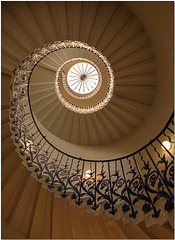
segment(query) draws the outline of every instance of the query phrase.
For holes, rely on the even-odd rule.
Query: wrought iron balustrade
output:
[[[41,132],[36,123],[33,116],[30,102],[28,86],[31,72],[30,68],[38,61],[35,54],[32,62],[24,61],[22,65],[14,71],[14,81],[12,87],[12,96],[11,109],[12,129],[14,132],[16,143],[19,143],[20,153],[26,156],[26,160],[29,167],[34,167],[38,178],[42,178],[45,176],[49,188],[57,188],[57,191],[61,191],[63,199],[71,192],[72,199],[76,199],[76,203],[79,205],[88,197],[87,204],[92,206],[95,211],[102,202],[105,209],[109,209],[109,212],[114,215],[117,212],[119,204],[122,204],[122,210],[124,213],[129,212],[129,217],[136,218],[138,211],[135,207],[138,202],[142,202],[142,210],[145,214],[152,210],[155,218],[159,217],[160,209],[156,207],[156,202],[161,198],[167,199],[164,208],[168,211],[173,210],[174,194],[174,157],[172,152],[162,145],[163,141],[168,140],[173,146],[174,120],[174,112],[164,128],[154,139],[137,151],[127,156],[115,159],[100,161],[96,161],[78,158],[65,153],[53,146]],[[41,58],[40,54],[37,55]],[[89,170],[88,175],[86,172]]]

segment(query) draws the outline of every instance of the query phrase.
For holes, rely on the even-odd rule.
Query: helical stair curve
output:
[[[120,46],[118,50],[123,57],[119,58],[120,54],[113,56],[109,49],[105,51],[103,40],[94,40],[93,46],[98,47],[109,60],[114,71],[115,84],[113,97],[103,109],[91,115],[81,115],[69,110],[60,103],[56,95],[54,86],[55,74],[60,65],[57,45],[63,42],[54,42],[36,50],[22,61],[18,68],[15,68],[12,78],[10,123],[11,135],[17,151],[22,159],[22,163],[42,185],[56,197],[68,201],[70,206],[76,206],[80,209],[84,209],[88,213],[103,214],[104,219],[122,220],[124,224],[134,223],[139,224],[144,221],[147,227],[157,224],[164,225],[168,220],[172,228],[173,206],[174,195],[173,190],[174,177],[173,152],[173,135],[174,129],[173,113],[166,125],[158,135],[136,151],[121,157],[110,159],[89,160],[74,156],[61,150],[47,139],[37,125],[37,121],[41,122],[42,126],[47,129],[58,138],[81,145],[102,145],[118,141],[124,136],[132,132],[134,128],[138,127],[149,112],[153,99],[154,87],[143,88],[143,93],[142,88],[146,80],[154,86],[156,73],[154,56],[148,39],[144,32],[143,28],[121,3],[110,4],[108,10],[112,13],[102,32],[99,36],[108,31],[108,25],[112,25],[112,21],[116,21],[117,11],[125,20],[119,24],[119,33],[126,24],[133,26],[134,31],[130,31],[132,37],[127,35],[123,50],[119,39],[124,40],[123,35],[115,34],[113,40],[116,44],[116,37]],[[139,87],[140,95],[134,100],[134,94],[121,94],[128,88],[120,90],[120,80],[125,72],[141,76],[143,81]],[[12,9],[10,4],[5,4],[3,10],[9,18],[8,13],[12,14],[12,23],[14,15],[18,23],[18,17]],[[34,5],[26,2],[23,6],[28,12],[35,12]],[[127,40],[129,44],[134,38],[136,49],[127,49]],[[172,146],[170,150],[162,145],[163,140],[168,140]],[[81,129],[94,129],[92,136],[85,131],[81,136]],[[106,4],[98,4],[97,12],[104,10]],[[135,81],[125,79],[125,85],[129,82],[134,85],[139,79],[135,78]],[[65,56],[63,62],[70,58],[72,51]],[[72,128],[66,128],[69,124],[72,120]],[[86,170],[90,170],[89,176],[86,176]],[[49,10],[54,6],[48,4]],[[46,78],[49,71],[50,79]],[[6,211],[5,216],[11,217]],[[77,57],[82,57],[77,51]],[[131,100],[124,99],[126,95]],[[88,58],[84,53],[83,58]],[[147,97],[143,97],[144,91]],[[59,119],[60,125],[56,124]],[[42,78],[37,75],[41,73]],[[95,36],[95,32],[90,37]],[[85,7],[86,3],[81,6]],[[110,46],[109,42],[106,47]],[[82,128],[78,127],[79,123]]]

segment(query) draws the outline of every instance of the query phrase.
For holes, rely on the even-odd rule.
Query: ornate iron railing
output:
[[[14,131],[15,138],[15,142],[19,143],[20,153],[26,157],[28,167],[35,167],[35,171],[39,179],[45,177],[47,184],[50,189],[55,188],[62,193],[64,199],[70,192],[72,199],[76,199],[76,203],[80,205],[84,199],[88,197],[87,204],[92,206],[95,211],[102,202],[105,209],[109,209],[109,213],[114,215],[118,209],[118,206],[122,204],[122,210],[124,213],[129,212],[129,217],[136,218],[138,211],[135,207],[139,201],[142,205],[142,210],[145,214],[152,210],[153,212],[152,216],[156,218],[160,215],[160,209],[156,206],[156,202],[161,198],[167,199],[164,208],[168,211],[173,210],[174,192],[174,163],[173,161],[174,157],[171,151],[166,148],[162,149],[162,143],[165,139],[174,144],[173,139],[174,127],[173,114],[162,131],[152,140],[147,144],[137,151],[129,155],[115,159],[100,161],[88,160],[75,157],[63,152],[52,145],[42,133],[38,127],[33,116],[30,101],[28,89],[31,71],[29,71],[31,63],[27,61],[14,71],[14,79],[12,87],[13,93],[11,105],[12,130]],[[85,173],[89,170],[89,174]]]

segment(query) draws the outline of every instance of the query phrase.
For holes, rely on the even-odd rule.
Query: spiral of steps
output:
[[[82,145],[102,145],[117,141],[122,137],[132,132],[134,128],[139,126],[149,111],[152,103],[155,90],[156,78],[155,58],[150,41],[143,27],[135,17],[120,3],[92,3],[90,4],[78,2],[73,4],[61,3],[59,8],[55,8],[55,3],[42,3],[43,15],[45,10],[50,16],[47,17],[53,25],[48,27],[53,34],[45,35],[46,41],[52,42],[58,39],[76,39],[87,42],[101,51],[110,63],[114,72],[115,84],[113,98],[110,102],[107,107],[96,113],[87,116],[73,113],[62,106],[57,99],[54,88],[54,84],[50,85],[55,77],[55,73],[58,68],[60,61],[64,62],[72,56],[76,56],[69,51],[65,54],[55,53],[47,57],[38,64],[35,70],[38,79],[32,82],[40,85],[34,85],[31,97],[33,96],[32,107],[37,117],[41,123],[53,133],[61,139]],[[25,47],[29,49],[28,52],[32,52],[36,47],[44,45],[41,36],[45,30],[42,22],[36,16],[36,9],[41,6],[35,3],[24,3],[18,6],[23,8],[23,16],[19,16],[17,3],[14,10],[13,4],[3,4],[3,11],[4,17],[2,22],[4,31],[3,37],[4,41],[9,40],[14,38],[13,45],[17,40],[15,34],[16,31],[10,33],[15,35],[9,39],[8,34],[9,34],[8,28],[16,27],[22,17],[26,17],[26,25],[31,20],[39,21],[39,30],[35,24],[31,24],[36,39],[40,39],[40,44],[34,46],[35,41],[27,45],[32,39],[27,39],[27,32],[25,38]],[[26,51],[21,55],[17,56],[22,50],[13,53],[7,44],[4,44],[2,54],[3,58],[7,58],[8,54],[10,59],[2,61],[2,67],[8,66],[6,61],[11,61],[10,70],[13,70],[20,61],[22,56],[26,56]],[[66,27],[61,25],[58,37],[57,36],[58,27],[56,24],[55,12],[54,8],[58,11],[57,16],[61,17],[61,22],[68,22]],[[91,14],[91,19],[86,22],[88,10]],[[99,19],[103,14],[103,24],[98,24]],[[19,27],[20,32],[24,30],[21,24]],[[62,32],[62,27],[67,31],[60,36]],[[59,126],[54,124],[59,118]],[[91,132],[96,134],[88,134],[86,129]],[[67,16],[62,16],[65,10]],[[70,121],[72,125],[70,129],[64,126],[71,126]],[[26,26],[25,31],[30,29]],[[87,58],[86,52],[83,56]],[[108,14],[105,12],[108,8]],[[116,27],[111,29],[112,25]],[[70,21],[73,17],[74,21]],[[117,22],[117,27],[114,23]],[[93,20],[95,24],[92,25]],[[38,68],[39,76],[37,73]],[[66,17],[65,21],[63,17]]]
[[[149,111],[152,100],[152,95],[154,91],[154,82],[152,82],[153,87],[149,86],[150,91],[144,88],[144,79],[138,88],[139,94],[129,89],[128,84],[121,87],[118,81],[118,77],[120,80],[120,70],[117,71],[116,82],[116,87],[111,101],[100,111],[90,114],[77,114],[63,106],[58,100],[55,90],[55,86],[54,84],[56,72],[59,66],[74,56],[74,58],[78,57],[88,59],[96,63],[102,73],[105,71],[104,67],[100,67],[100,63],[93,57],[91,57],[87,51],[67,49],[62,52],[58,51],[47,56],[35,67],[30,80],[30,95],[31,107],[38,120],[47,130],[63,140],[81,145],[102,145],[117,141],[123,136],[128,134],[135,128],[140,125],[145,116]],[[148,77],[146,73],[142,74],[146,81],[154,81],[154,77]],[[131,80],[130,83],[137,92],[134,81],[135,80]],[[87,131],[91,132],[95,132],[95,134],[88,134]],[[124,63],[121,68],[125,68]],[[58,122],[59,120],[59,124],[55,124]]]
[[[155,239],[166,238],[173,238],[174,234],[173,230],[171,226],[173,219],[173,214],[169,220],[161,226],[156,224],[148,228],[146,227],[144,221],[138,224],[132,223],[125,225],[122,220],[115,221],[112,219],[106,219],[104,222],[102,215],[95,216],[91,213],[86,213],[86,209],[78,209],[75,207],[70,206],[69,202],[53,195],[55,193],[50,192],[45,188],[37,180],[32,177],[30,172],[21,164],[21,159],[16,151],[10,136],[11,134],[9,129],[8,108],[2,110],[2,170],[2,205],[1,209],[2,215],[2,228],[1,237],[4,239],[15,238],[19,239],[19,238],[62,239],[91,239],[95,238],[108,239],[147,239],[151,238]]]
[[[10,110],[10,89],[12,72],[24,58],[36,49],[48,43],[64,39],[77,40],[88,43],[100,50],[109,61],[114,73],[115,83],[113,97],[106,107],[99,111],[89,115],[82,115],[71,111],[60,104],[56,95],[54,86],[55,74],[60,64],[57,52],[45,58],[37,65],[31,79],[30,92],[33,113],[43,128],[50,132],[57,138],[63,140],[62,145],[66,143],[87,147],[103,147],[109,150],[110,144],[123,145],[122,141],[131,136],[135,129],[147,129],[147,122],[152,114],[156,120],[164,106],[156,113],[154,103],[160,97],[157,90],[161,84],[157,78],[161,73],[157,73],[155,55],[148,36],[143,26],[124,4],[119,2],[36,2],[11,3],[7,2],[2,4],[2,123],[2,222],[2,238],[54,238],[63,239],[72,238],[76,239],[87,238],[117,239],[124,238],[136,239],[143,238],[173,238],[174,234],[173,227],[173,211],[165,216],[166,221],[149,225],[143,221],[137,224],[123,219],[110,219],[109,214],[93,216],[90,209],[75,208],[75,203],[62,198],[37,180],[25,167],[12,140],[9,121]],[[170,100],[170,104],[161,120],[152,132],[151,137],[160,131],[169,117],[172,110]],[[144,140],[127,150],[133,151],[148,140],[150,128]],[[71,51],[62,57],[63,62],[72,56]],[[111,153],[116,156],[116,150]],[[126,145],[122,153],[126,151]],[[169,99],[171,100],[171,93]]]

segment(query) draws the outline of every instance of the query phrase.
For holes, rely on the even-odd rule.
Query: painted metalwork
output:
[[[103,204],[105,210],[109,209],[109,213],[116,214],[118,210],[118,206],[122,204],[122,209],[123,213],[129,213],[130,218],[137,218],[138,210],[136,206],[138,202],[142,204],[142,211],[146,214],[152,210],[152,217],[158,218],[162,210],[156,206],[156,202],[161,198],[166,199],[164,207],[169,213],[173,209],[174,195],[174,157],[172,152],[164,147],[165,151],[162,148],[162,141],[169,140],[173,145],[174,112],[172,115],[163,130],[152,140],[140,149],[135,152],[120,158],[101,161],[96,161],[78,158],[65,153],[53,146],[41,132],[36,123],[33,117],[30,103],[28,87],[30,75],[31,71],[28,71],[32,64],[26,59],[23,63],[14,73],[14,81],[12,86],[13,98],[11,104],[11,116],[12,130],[14,131],[15,141],[19,146],[21,155],[26,156],[26,160],[29,167],[34,167],[38,178],[45,178],[49,188],[55,188],[60,191],[63,198],[71,194],[72,199],[76,199],[76,203],[79,205],[85,200],[94,210],[98,209],[99,205]],[[86,176],[86,170],[90,170],[89,177]],[[49,51],[41,49],[45,55]],[[32,61],[37,62],[36,55]],[[39,53],[38,59],[42,56]]]

